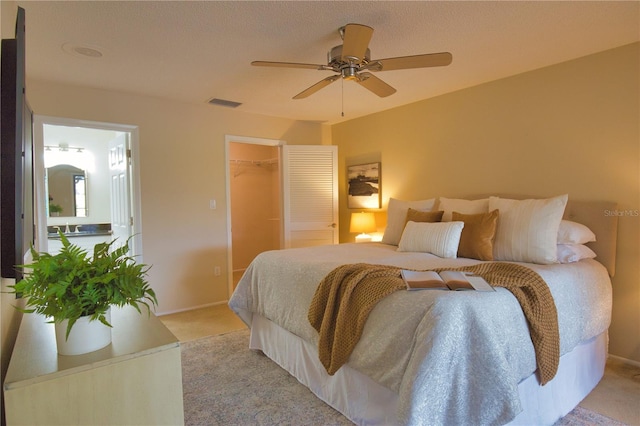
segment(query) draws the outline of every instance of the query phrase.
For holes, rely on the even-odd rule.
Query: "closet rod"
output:
[[[237,164],[249,164],[253,165],[274,164],[278,162],[278,158],[272,158],[274,159],[256,160],[234,159],[232,159],[228,160],[232,163]]]

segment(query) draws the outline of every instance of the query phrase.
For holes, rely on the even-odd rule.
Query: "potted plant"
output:
[[[145,278],[150,267],[144,264],[137,264],[129,254],[129,241],[120,247],[114,246],[115,240],[108,243],[95,244],[92,257],[85,250],[69,242],[62,231],[58,231],[63,246],[59,253],[52,255],[48,253],[40,253],[31,248],[33,261],[29,264],[19,266],[26,272],[24,278],[11,287],[13,292],[27,299],[24,308],[15,307],[25,313],[38,313],[50,318],[50,323],[55,323],[59,354],[70,355],[90,352],[106,346],[111,342],[110,307],[131,305],[141,313],[140,305],[145,305],[150,313],[150,304],[157,306],[156,296]],[[90,331],[88,336],[82,336],[83,328],[95,326],[103,330]]]
[[[57,204],[49,204],[49,208],[50,216],[59,216],[62,211],[63,210],[61,206]]]

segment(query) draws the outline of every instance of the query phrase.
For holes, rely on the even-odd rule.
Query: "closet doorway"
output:
[[[228,136],[226,141],[228,189],[228,219],[230,230],[229,253],[230,287],[230,295],[240,278],[253,259],[261,252],[282,248],[282,208],[280,158],[280,147],[284,142],[277,140]]]

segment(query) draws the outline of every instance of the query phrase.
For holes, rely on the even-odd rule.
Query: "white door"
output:
[[[283,248],[294,248],[338,243],[339,239],[338,218],[338,183],[337,146],[309,145],[284,145],[282,152],[283,204]]]
[[[109,142],[109,163],[110,185],[111,207],[111,225],[113,234],[113,238],[118,240],[113,247],[118,247],[123,245],[131,235],[132,230],[133,220],[130,208],[130,178],[129,174],[130,166],[130,158],[129,133],[123,133]],[[130,253],[135,252],[130,245]]]

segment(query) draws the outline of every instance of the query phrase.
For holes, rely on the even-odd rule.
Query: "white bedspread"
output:
[[[399,421],[405,424],[503,424],[513,419],[521,410],[517,387],[520,381],[534,372],[536,367],[535,357],[525,318],[515,297],[504,288],[496,288],[496,292],[402,291],[394,293],[383,300],[373,309],[348,363],[352,367],[399,394]],[[317,345],[318,334],[307,321],[308,308],[318,283],[330,271],[341,264],[362,262],[420,269],[464,266],[480,262],[468,259],[443,259],[429,254],[397,252],[396,247],[378,243],[358,243],[265,252],[258,256],[246,271],[228,305],[250,326],[254,311],[309,342]],[[564,265],[528,265],[545,279],[556,302],[561,340],[561,355],[573,349],[577,343],[599,334],[608,328],[611,316],[611,284],[605,268],[593,259]]]

